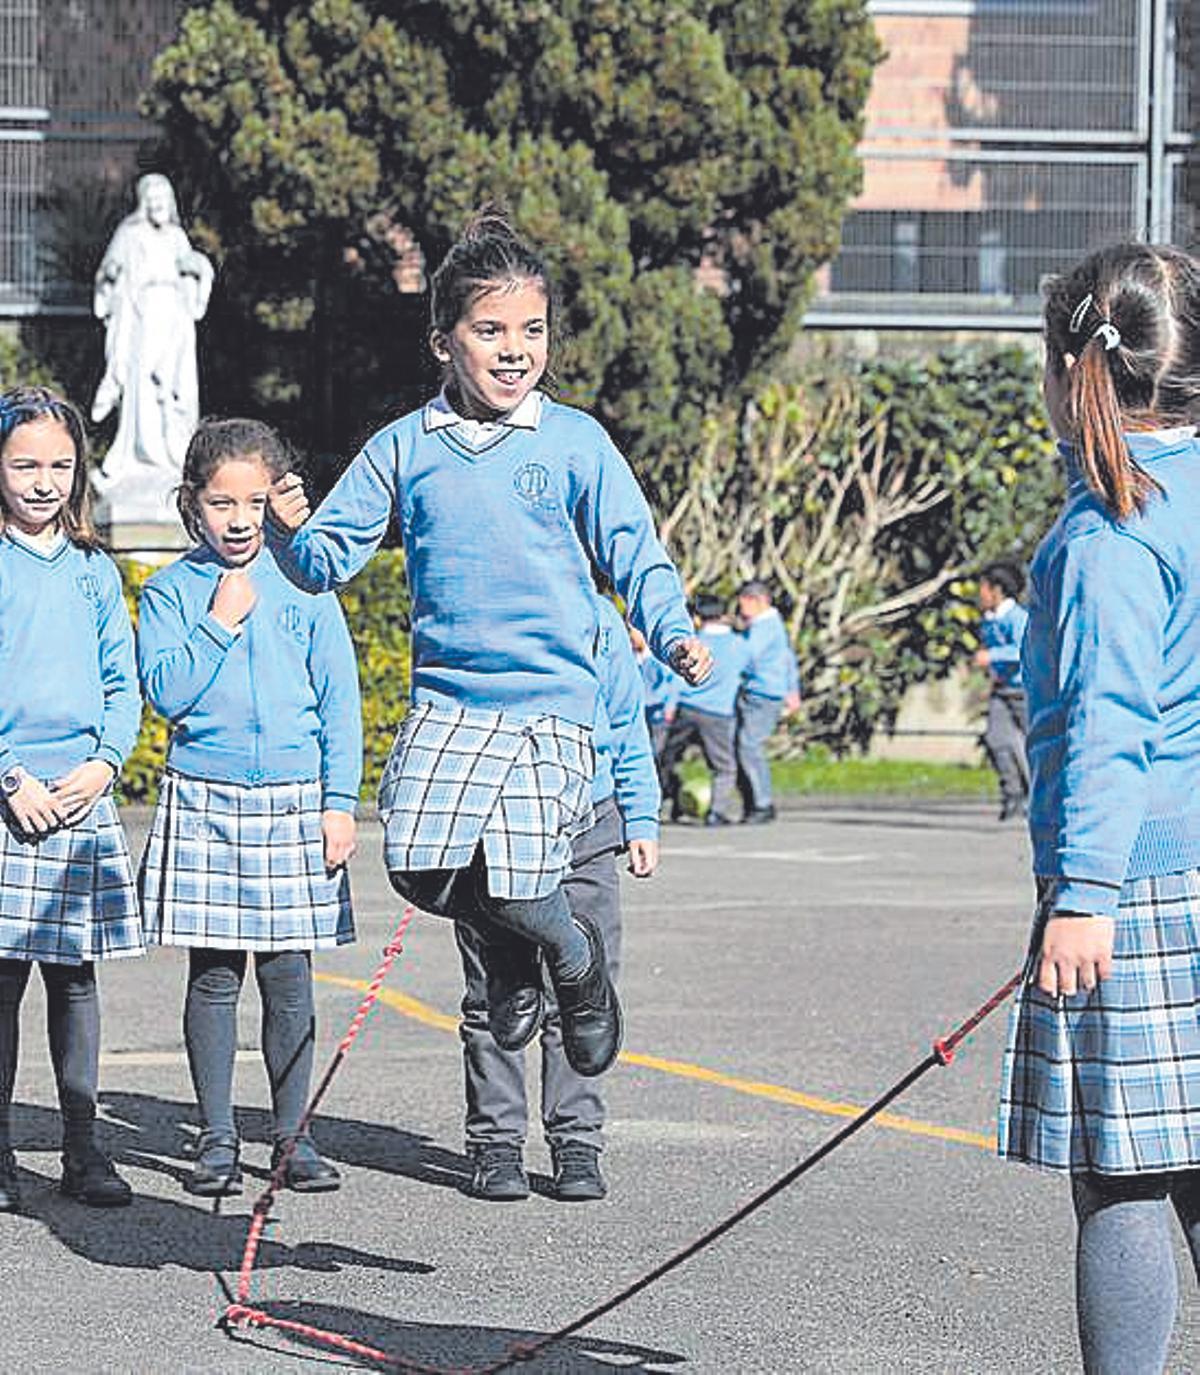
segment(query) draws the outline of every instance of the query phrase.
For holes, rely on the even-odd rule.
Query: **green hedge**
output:
[[[364,571],[339,593],[356,650],[363,705],[364,753],[363,798],[373,797],[394,735],[403,716],[408,697],[410,673],[408,599],[401,551],[388,549],[371,560]],[[139,739],[125,766],[120,789],[122,801],[143,803],[155,800],[169,736],[166,722],[149,707],[145,707]],[[136,625],[137,600],[143,584],[155,569],[129,560],[119,560],[129,607]]]

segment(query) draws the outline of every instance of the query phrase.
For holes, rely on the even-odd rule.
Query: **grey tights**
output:
[[[82,1150],[92,1143],[97,1096],[100,1020],[98,995],[93,963],[74,965],[38,962],[46,994],[48,1039],[63,1120],[64,1144],[68,1150]],[[31,961],[0,959],[0,1150],[10,1149],[10,1110],[18,1058],[20,1006],[33,968]]]
[[[248,959],[245,951],[194,948],[190,951],[184,1027],[189,1064],[204,1127],[213,1133],[236,1135],[232,1104],[232,1089],[237,1036],[237,1006]],[[315,1024],[310,951],[285,951],[255,955],[255,971],[262,1007],[262,1048],[272,1095],[276,1139],[296,1134],[306,1104],[313,1065]]]
[[[1162,1375],[1176,1315],[1178,1284],[1171,1237],[1171,1209],[1181,1221],[1195,1265],[1200,1274],[1200,1169],[1129,1176],[1076,1175],[1072,1180],[1073,1197],[1078,1225],[1076,1277],[1079,1331],[1085,1372],[1089,1375]]]

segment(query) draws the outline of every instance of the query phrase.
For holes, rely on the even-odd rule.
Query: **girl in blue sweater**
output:
[[[585,914],[572,915],[561,886],[570,864],[572,838],[590,825],[598,624],[592,579],[594,565],[615,585],[656,655],[690,678],[704,676],[708,654],[693,636],[677,574],[656,536],[650,511],[625,461],[594,419],[539,392],[553,323],[549,274],[543,260],[496,215],[483,215],[446,257],[432,283],[432,348],[445,370],[445,388],[436,399],[372,436],[311,521],[299,479],[278,483],[272,497],[281,567],[302,586],[316,590],[344,582],[363,566],[396,520],[403,537],[412,604],[414,702],[397,738],[379,793],[389,873],[395,888],[425,910],[470,921],[484,941],[491,1034],[504,1049],[519,1049],[537,1032],[543,1009],[537,951],[543,950],[562,1018],[564,1052],[577,1073],[599,1075],[614,1059],[620,1042],[620,1014],[599,932]]]
[[[1131,244],[1098,253],[1050,285],[1047,295],[1045,393],[1067,470],[1065,506],[1034,557],[1022,669],[1029,704],[1030,825],[1040,898],[1026,976],[1010,1027],[1001,1106],[999,1149],[1007,1157],[1070,1173],[1077,1221],[1077,1303],[1084,1364],[1088,1372],[1160,1372],[1166,1359],[1178,1294],[1168,1217],[1174,1209],[1200,1266],[1200,447],[1194,426],[1200,395],[1200,263],[1173,249]]]
[[[281,575],[262,539],[269,486],[291,466],[288,449],[269,427],[253,420],[203,421],[188,447],[179,495],[180,516],[198,546],[147,581],[140,604],[137,651],[146,695],[173,727],[167,763],[141,876],[146,932],[150,942],[188,947],[189,963],[183,1030],[203,1127],[188,1190],[203,1197],[241,1192],[239,1145],[232,1105],[238,998],[251,951],[263,1007],[262,1041],[274,1109],[274,1169],[283,1161],[283,1181],[298,1191],[336,1190],[340,1178],[299,1127],[309,1088],[315,1046],[311,951],[347,943],[354,937],[346,863],[355,847],[355,811],[361,776],[361,718],[354,652],[336,597],[303,594]]]
[[[15,1211],[21,1202],[8,1120],[17,1065],[20,1007],[34,962],[39,964],[46,994],[50,1050],[63,1120],[63,1192],[93,1206],[129,1204],[131,1192],[94,1140],[100,1028],[94,961],[141,954],[144,949],[129,851],[110,792],[137,734],[140,709],[130,623],[116,566],[99,550],[88,510],[87,446],[82,421],[72,405],[42,387],[27,387],[0,393],[0,772],[0,1210]]]

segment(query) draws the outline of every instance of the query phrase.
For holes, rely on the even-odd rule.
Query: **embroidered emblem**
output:
[[[301,643],[306,639],[304,620],[299,606],[293,603],[287,603],[280,610],[277,618],[280,629]]]
[[[77,578],[77,585],[80,591],[89,601],[94,602],[98,601],[100,596],[100,581],[93,573],[82,573]]]
[[[513,479],[515,488],[520,496],[529,503],[541,505],[550,485],[550,471],[541,463],[531,462],[525,464],[516,471]]]

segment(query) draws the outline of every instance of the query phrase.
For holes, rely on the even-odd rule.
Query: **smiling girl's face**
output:
[[[49,415],[17,426],[9,436],[0,457],[0,499],[7,521],[29,537],[42,536],[57,528],[61,515],[71,496],[78,460],[74,442],[65,424]]]
[[[549,302],[544,283],[531,277],[501,281],[475,297],[448,335],[436,330],[431,341],[435,357],[451,366],[457,402],[464,414],[475,419],[493,419],[512,412],[539,383],[547,367]]]

